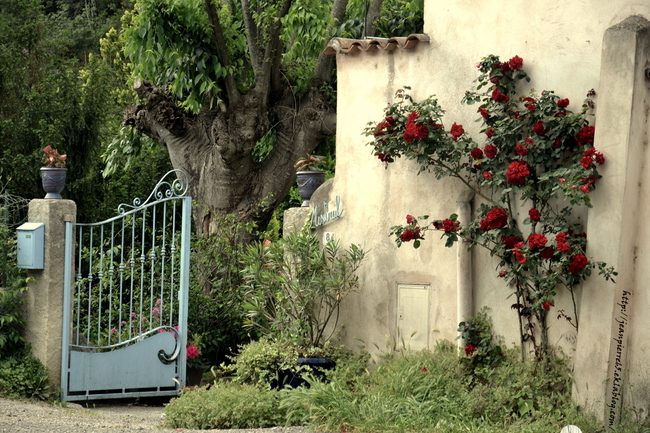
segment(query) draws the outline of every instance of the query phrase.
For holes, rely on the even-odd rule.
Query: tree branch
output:
[[[255,77],[256,86],[270,84],[272,89],[280,83],[280,64],[282,56],[282,44],[280,39],[280,35],[282,27],[281,19],[286,16],[294,0],[284,0],[274,20],[270,25],[268,37],[269,38],[264,55],[263,63],[261,73]]]
[[[327,82],[331,82],[336,59],[335,56],[320,53],[315,70],[315,75],[317,79]],[[336,27],[338,27],[343,20],[345,16],[348,0],[335,0],[331,12],[331,16],[334,20],[334,25],[327,28],[327,32],[330,38],[333,36]]]
[[[366,17],[365,26],[365,36],[371,37],[375,35],[376,27],[376,22],[380,16],[380,10],[384,0],[372,0],[368,9]]]
[[[248,0],[241,0],[244,25],[247,33],[246,35],[251,63],[254,71],[259,71],[262,67],[262,61],[259,44],[259,28],[252,17],[250,1]]]
[[[231,62],[229,57],[226,43],[218,17],[216,9],[212,0],[204,0],[209,21],[213,31],[212,32],[218,59],[222,66],[226,68],[227,72],[225,78],[226,93],[230,104],[235,104],[238,100],[240,95],[237,89],[237,85],[233,75],[232,74]]]

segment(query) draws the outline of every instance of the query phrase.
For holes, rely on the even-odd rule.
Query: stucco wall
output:
[[[498,54],[504,61],[519,54],[532,80],[521,92],[551,90],[571,101],[570,109],[578,111],[589,89],[607,94],[608,114],[606,120],[598,116],[601,101],[596,96],[596,147],[604,153],[608,162],[601,174],[605,177],[593,194],[594,209],[576,214],[588,232],[600,234],[597,243],[590,239],[589,256],[623,268],[632,275],[624,284],[631,290],[649,277],[646,267],[625,267],[627,262],[646,258],[650,251],[647,229],[633,231],[629,227],[611,229],[613,221],[622,223],[626,200],[635,200],[639,212],[647,214],[645,177],[626,178],[626,170],[644,165],[645,155],[634,155],[622,162],[616,158],[627,154],[628,143],[647,139],[647,125],[637,117],[621,118],[617,106],[636,96],[601,88],[601,79],[610,84],[618,66],[611,56],[603,63],[603,40],[606,30],[633,14],[650,19],[650,2],[618,1],[472,1],[427,0],[425,7],[425,30],[431,42],[418,44],[416,49],[338,54],[337,175],[326,190],[318,191],[311,202],[316,205],[331,204],[340,196],[343,215],[318,229],[318,234],[333,233],[343,244],[358,243],[370,252],[360,272],[362,290],[345,302],[340,322],[344,323],[343,342],[353,347],[361,340],[370,351],[391,348],[400,337],[409,343],[409,335],[397,335],[398,314],[410,314],[398,309],[398,284],[429,284],[426,325],[419,333],[429,348],[439,339],[455,340],[457,333],[457,248],[447,249],[434,233],[416,251],[408,244],[399,249],[388,235],[392,225],[405,224],[405,214],[442,219],[456,212],[461,186],[450,180],[437,181],[431,174],[416,175],[416,166],[400,159],[386,170],[381,162],[373,156],[367,138],[362,133],[368,122],[381,120],[383,109],[399,88],[408,84],[416,101],[435,93],[446,112],[445,125],[463,124],[470,133],[476,132],[476,108],[459,105],[465,90],[471,89],[477,75],[475,65],[485,54]],[[581,325],[580,337],[568,323],[550,314],[550,342],[559,345],[576,360],[577,400],[605,418],[606,385],[612,343],[614,306],[623,289],[594,276],[578,291]],[[496,261],[485,252],[476,249],[473,258],[474,312],[483,306],[490,306],[497,333],[510,345],[519,343],[516,316],[507,297],[512,293],[495,274]],[[638,319],[629,335],[628,376],[637,380],[641,389],[630,395],[650,403],[650,378],[643,368],[650,346],[644,340],[649,319]],[[569,296],[559,295],[555,309],[573,310]],[[639,293],[634,308],[640,313],[648,304],[647,295]],[[627,124],[629,131],[635,130],[631,122],[637,122],[636,134],[618,134],[618,129]],[[629,191],[637,189],[635,198],[624,198]],[[529,206],[521,207],[524,215]]]

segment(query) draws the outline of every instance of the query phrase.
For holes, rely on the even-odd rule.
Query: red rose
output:
[[[541,217],[541,213],[540,212],[537,208],[531,208],[528,213],[529,213],[529,217],[531,221],[537,222],[540,221]]]
[[[502,270],[501,272],[500,270],[499,277],[501,278],[505,278],[506,274],[507,275],[506,271]]]
[[[470,356],[476,351],[476,347],[471,344],[467,344],[465,347],[465,352],[466,356]]]
[[[489,171],[484,171],[482,174],[485,180],[489,180],[492,176],[492,173]]]
[[[551,309],[549,308],[554,305],[552,301],[547,301],[542,304],[542,308],[547,311]]]
[[[418,228],[411,229],[407,229],[402,232],[401,237],[402,241],[404,242],[408,242],[412,240],[420,238],[419,237],[420,230],[419,228]]]
[[[387,154],[379,152],[377,152],[376,155],[382,162],[391,162],[393,161],[391,156]]]
[[[506,226],[508,222],[508,215],[506,211],[501,208],[495,207],[488,212],[485,217],[480,223],[480,228],[485,231],[502,228]]]
[[[454,123],[451,128],[450,131],[453,141],[457,141],[458,137],[459,137],[464,134],[464,130],[462,125],[458,125]]]
[[[460,222],[451,220],[452,219],[444,219],[442,223],[442,229],[446,232],[456,232],[460,226]]]
[[[576,136],[576,139],[579,145],[593,144],[594,141],[595,127],[591,126],[584,126],[578,133]]]
[[[595,162],[601,165],[605,163],[605,159],[603,154],[597,151],[592,147],[584,152],[584,156],[581,159],[581,164],[584,168],[589,169],[593,164]]]
[[[535,111],[536,107],[536,105],[534,104],[525,104],[524,106],[530,111]]]
[[[548,132],[544,127],[544,122],[542,121],[538,121],[540,122],[536,122],[533,126],[533,132],[538,135],[544,135]]]
[[[489,119],[490,116],[488,110],[486,108],[480,107],[479,110],[480,113],[483,118],[488,119]]]
[[[571,248],[569,244],[567,243],[557,243],[556,247],[558,251],[566,252],[570,251]]]
[[[496,131],[492,128],[488,128],[485,132],[486,136],[489,138],[490,138],[494,135]]]
[[[556,148],[561,147],[562,143],[562,140],[560,138],[556,138],[554,142],[554,148]]]
[[[419,116],[417,112],[412,112],[409,116],[409,120],[407,120],[406,125],[405,132],[403,133],[403,137],[404,141],[408,143],[412,143],[414,139],[418,138],[422,139],[428,137],[428,130],[424,124],[415,122],[415,119]]]
[[[587,194],[589,194],[591,190],[590,189],[588,186],[583,186],[585,185],[581,186],[580,187],[579,189],[583,192]]]
[[[392,116],[389,116],[385,117],[385,120],[388,125],[392,126],[396,124],[396,122]]]
[[[407,214],[406,219],[408,225],[412,225],[414,220],[414,217],[412,215],[408,215]]]
[[[522,144],[517,144],[515,147],[515,151],[518,155],[522,156],[526,156],[529,153],[525,146],[521,145]]]
[[[523,253],[522,250],[524,243],[520,242],[516,244],[514,249],[513,250],[515,257],[519,263],[523,264],[526,263],[527,259]]]
[[[519,186],[525,184],[526,178],[530,173],[527,163],[522,161],[513,161],[509,166],[506,172],[506,177],[508,182],[514,185],[518,185]]]
[[[483,156],[483,151],[479,148],[475,148],[471,150],[470,154],[472,158],[477,159],[477,160],[482,158]]]
[[[579,271],[587,267],[588,263],[588,260],[585,255],[581,254],[579,254],[570,259],[572,260],[569,266],[569,269],[571,273],[575,275],[579,275]]]
[[[540,254],[543,259],[550,259],[553,257],[554,253],[554,251],[552,247],[547,247],[542,250],[541,254]]]
[[[391,125],[386,121],[376,124],[378,125],[375,127],[374,134],[372,134],[376,137],[383,136],[390,129]]]
[[[533,146],[535,144],[533,139],[529,137],[526,137],[525,140],[526,145],[531,146]]]
[[[496,146],[489,144],[484,147],[484,152],[486,157],[490,159],[491,159],[495,157],[497,153],[497,149]]]
[[[569,99],[561,99],[557,101],[557,106],[562,109],[566,108],[569,104]]]
[[[510,98],[510,97],[504,94],[497,88],[498,89],[494,89],[491,95],[491,99],[492,99],[497,102],[504,103],[505,103],[509,102]]]
[[[545,247],[547,242],[547,238],[542,234],[531,234],[528,239],[528,242],[531,250],[535,249],[539,249]]]
[[[500,239],[501,243],[507,247],[509,249],[513,249],[521,240],[520,238],[516,236],[511,235],[509,236],[502,236]]]
[[[508,61],[508,65],[511,70],[518,70],[522,68],[523,64],[523,59],[516,55]]]

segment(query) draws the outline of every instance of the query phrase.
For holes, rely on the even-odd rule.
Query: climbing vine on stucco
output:
[[[461,103],[478,106],[478,120],[482,125],[479,139],[472,138],[461,124],[444,125],[442,108],[433,96],[419,102],[413,100],[405,87],[396,93],[395,102],[387,106],[382,121],[370,123],[364,133],[372,138],[373,154],[388,166],[400,157],[416,161],[420,172],[432,172],[437,178],[454,177],[472,189],[480,199],[472,221],[459,221],[455,213],[444,220],[428,221],[428,216],[406,216],[406,224],[392,227],[391,232],[398,246],[409,242],[417,249],[429,231],[439,231],[449,248],[461,238],[471,241],[470,248],[479,245],[486,248],[499,260],[497,272],[506,286],[514,289],[514,297],[508,298],[517,314],[522,341],[531,341],[539,357],[548,349],[547,318],[550,314],[566,319],[578,330],[575,287],[597,270],[606,280],[612,280],[616,273],[613,268],[586,256],[587,237],[581,226],[571,217],[576,206],[591,206],[590,195],[601,176],[598,170],[605,162],[605,156],[593,146],[595,127],[589,125],[588,117],[593,107],[594,90],[589,91],[579,113],[568,110],[571,101],[558,97],[552,90],[516,97],[518,82],[531,80],[523,68],[523,60],[518,55],[503,63],[497,56],[489,55],[479,62],[476,90],[465,93]],[[573,301],[573,312],[555,310],[555,297],[562,288],[568,290]],[[525,218],[518,218],[513,211],[515,204],[526,211]]]

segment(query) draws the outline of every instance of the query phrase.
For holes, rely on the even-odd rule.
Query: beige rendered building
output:
[[[369,350],[376,344],[381,349],[401,340],[413,349],[433,348],[439,339],[455,340],[458,322],[487,305],[496,329],[509,346],[519,343],[516,313],[506,299],[512,292],[495,273],[496,260],[478,248],[469,254],[462,245],[447,249],[434,233],[417,250],[408,245],[398,249],[389,234],[391,226],[404,224],[405,215],[430,215],[432,219],[443,219],[453,213],[470,216],[478,203],[453,179],[436,180],[432,174],[417,174],[416,164],[400,159],[386,170],[367,144],[371,140],[362,134],[368,122],[381,120],[384,108],[399,88],[411,86],[411,95],[418,101],[434,93],[446,111],[445,124],[458,123],[476,137],[476,108],[459,104],[466,90],[472,89],[477,73],[474,65],[483,57],[492,53],[506,60],[518,54],[532,80],[521,92],[551,90],[572,102],[568,108],[578,112],[588,90],[596,90],[595,145],[607,158],[597,190],[592,193],[593,208],[575,213],[589,235],[588,256],[613,266],[620,272],[615,284],[593,275],[578,291],[579,335],[566,321],[549,318],[549,339],[573,358],[576,400],[607,423],[624,406],[650,407],[650,373],[648,368],[650,315],[645,313],[650,304],[645,286],[650,280],[650,236],[646,219],[650,204],[644,166],[650,161],[647,149],[650,106],[650,80],[646,76],[650,54],[650,1],[596,0],[573,2],[554,0],[515,1],[426,0],[424,34],[405,39],[372,42],[333,39],[327,51],[336,56],[338,73],[337,175],[317,191],[310,205],[320,220],[317,235],[337,237],[344,245],[358,243],[369,253],[360,271],[361,291],[349,297],[342,310],[343,342],[354,348],[362,339]],[[559,292],[555,308],[573,309],[567,296]]]

